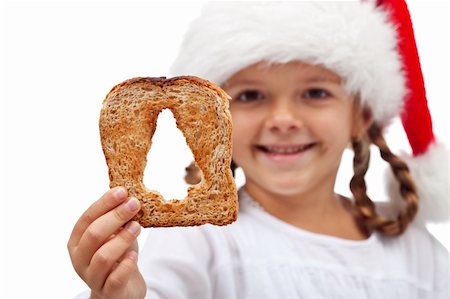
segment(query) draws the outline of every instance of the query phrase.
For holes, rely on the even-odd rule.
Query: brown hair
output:
[[[355,155],[353,162],[354,174],[350,182],[350,188],[354,197],[354,204],[361,226],[366,234],[370,234],[372,231],[376,230],[386,235],[393,236],[402,234],[414,218],[418,209],[418,197],[414,183],[412,179],[407,165],[397,156],[393,154],[387,145],[380,128],[376,123],[373,123],[365,135],[361,138],[352,140],[352,144]],[[372,143],[379,148],[382,159],[389,163],[396,179],[400,184],[400,193],[406,204],[394,220],[388,219],[378,214],[374,204],[368,196],[364,177],[368,169],[370,156],[370,146]]]

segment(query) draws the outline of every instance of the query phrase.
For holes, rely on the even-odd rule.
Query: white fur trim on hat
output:
[[[227,3],[211,2],[205,6],[200,17],[192,25],[186,34],[177,58],[171,69],[171,75],[195,75],[212,81],[220,85],[239,70],[261,61],[284,63],[295,60],[300,60],[307,63],[323,65],[343,78],[347,91],[360,95],[364,104],[371,108],[375,120],[383,127],[393,117],[399,114],[406,91],[400,58],[396,48],[397,44],[395,28],[390,24],[388,14],[370,1],[360,2],[231,2]]]
[[[449,220],[450,213],[449,206],[450,202],[449,197],[449,152],[443,144],[432,143],[429,147],[426,153],[415,157],[404,154],[402,157],[410,169],[411,175],[416,184],[419,197],[419,210],[415,221],[420,223],[431,222],[444,222]],[[390,196],[390,200],[396,211],[403,206],[403,201],[399,192],[399,183],[394,179],[391,170],[387,174],[388,178],[387,190]]]

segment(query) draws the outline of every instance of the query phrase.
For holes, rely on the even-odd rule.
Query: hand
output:
[[[140,225],[136,222],[130,220],[136,215],[140,208],[139,200],[133,198],[127,199],[127,191],[121,187],[116,187],[106,193],[86,210],[75,225],[67,245],[73,266],[78,274],[87,284],[90,288],[92,298],[118,298],[122,299],[133,298],[144,298],[146,291],[145,282],[137,267],[138,252],[136,239],[140,232]]]

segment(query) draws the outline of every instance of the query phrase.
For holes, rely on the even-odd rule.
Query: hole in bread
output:
[[[193,154],[187,144],[183,133],[177,128],[175,119],[172,113],[169,109],[163,109],[158,116],[156,130],[152,139],[152,144],[147,156],[147,165],[144,171],[144,184],[148,189],[157,191],[163,196],[166,201],[174,199],[184,200],[187,195],[187,190],[189,186],[184,180],[186,172],[185,168],[194,160]]]

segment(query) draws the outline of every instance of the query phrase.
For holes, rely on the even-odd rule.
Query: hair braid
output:
[[[184,178],[185,182],[191,185],[198,184],[201,180],[201,171],[196,164],[195,161],[192,161],[189,166],[188,165],[185,169],[186,173]],[[238,167],[232,159],[230,166],[232,173],[233,177],[235,177],[235,172],[237,167]]]
[[[413,219],[418,209],[418,198],[415,186],[408,169],[407,165],[398,157],[391,152],[382,135],[379,126],[374,123],[369,130],[366,139],[352,141],[353,148],[355,153],[354,162],[354,175],[350,183],[350,188],[354,196],[356,209],[361,219],[363,227],[369,232],[375,230],[377,230],[387,235],[398,235],[402,233]],[[396,220],[389,220],[377,214],[374,204],[367,194],[367,190],[364,177],[367,171],[369,165],[370,151],[369,146],[371,142],[379,147],[381,158],[389,163],[396,179],[400,184],[400,192],[403,199],[405,200],[406,206],[398,215]]]

